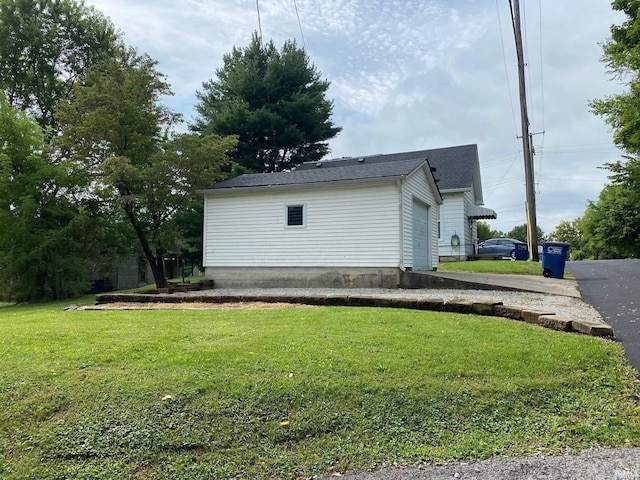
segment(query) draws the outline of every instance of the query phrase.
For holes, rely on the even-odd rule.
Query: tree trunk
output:
[[[154,254],[148,241],[134,214],[132,205],[130,203],[126,203],[124,209],[129,220],[135,231],[151,269],[153,274],[155,283],[157,288],[164,288],[167,286],[167,282],[164,271],[163,260],[163,255],[161,250],[157,249],[157,255]]]

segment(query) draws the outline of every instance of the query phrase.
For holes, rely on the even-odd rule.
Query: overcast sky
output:
[[[492,228],[506,232],[526,222],[524,172],[520,135],[517,66],[508,0],[258,0],[90,0],[86,2],[104,13],[124,34],[125,42],[159,61],[159,70],[166,75],[175,94],[166,104],[184,115],[187,122],[194,118],[195,94],[222,64],[222,57],[234,47],[245,47],[260,26],[264,41],[273,40],[279,48],[286,39],[293,39],[305,49],[322,76],[332,83],[327,97],[334,102],[333,122],[344,129],[330,144],[332,157],[390,153],[468,144],[478,144],[485,205],[497,212],[498,218],[489,222]],[[530,127],[534,135],[538,225],[548,234],[561,221],[581,217],[589,200],[596,200],[607,179],[607,171],[597,168],[622,156],[611,142],[611,132],[602,120],[590,112],[587,101],[620,92],[622,87],[608,75],[600,59],[602,51],[599,44],[608,38],[610,25],[621,23],[624,17],[605,0],[522,0]]]

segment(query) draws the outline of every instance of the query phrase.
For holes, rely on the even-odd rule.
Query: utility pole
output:
[[[509,0],[515,37],[516,51],[518,63],[519,91],[521,112],[522,138],[525,173],[526,197],[527,241],[530,255],[529,260],[535,262],[539,261],[537,237],[536,207],[532,141],[529,131],[529,123],[527,110],[526,97],[524,62],[519,0]]]

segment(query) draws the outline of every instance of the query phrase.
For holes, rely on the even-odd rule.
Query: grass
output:
[[[502,260],[477,260],[473,261],[445,262],[438,264],[438,271],[453,271],[460,272],[483,273],[516,274],[542,276],[542,268],[541,263],[537,262]],[[565,277],[571,276],[566,271]]]
[[[157,288],[155,284],[156,283],[152,283],[141,287],[137,287],[130,289],[122,290],[121,292],[125,293],[129,292],[146,293],[156,292]],[[185,277],[185,282],[191,284],[200,283],[207,279],[203,275],[198,276],[189,276]],[[168,283],[178,284],[178,283],[182,284],[182,277],[178,277],[176,278],[168,279]]]
[[[300,308],[254,311],[62,311],[63,302],[44,305],[3,307],[0,311],[0,473],[1,479],[222,478],[305,478],[324,473],[364,470],[393,463],[408,464],[578,450],[594,445],[640,445],[639,387],[619,345],[602,339],[559,333],[497,318],[394,309],[348,308]]]

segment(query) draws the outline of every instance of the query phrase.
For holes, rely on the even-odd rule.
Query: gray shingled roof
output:
[[[393,179],[405,177],[413,172],[425,163],[425,157],[410,156],[391,162],[371,162],[365,161],[360,163],[356,158],[354,162],[338,165],[331,162],[313,162],[300,167],[295,170],[288,172],[253,174],[246,174],[218,183],[206,188],[207,191],[224,189],[247,188],[278,186],[288,186],[334,182],[380,179],[384,178]]]
[[[468,145],[399,153],[352,157],[304,163],[292,171],[286,172],[255,174],[247,174],[217,183],[205,189],[205,191],[242,188],[254,188],[276,186],[286,186],[376,179],[387,178],[391,179],[404,177],[410,174],[427,161],[429,166],[435,170],[434,175],[440,191],[463,189],[470,189],[474,182],[474,176],[479,173],[477,145]],[[476,192],[481,201],[482,192]],[[479,183],[479,177],[475,181]]]
[[[468,145],[418,151],[388,154],[384,154],[361,157],[353,157],[322,161],[323,168],[359,165],[359,159],[364,159],[363,165],[393,162],[419,158],[428,160],[430,166],[435,169],[434,176],[438,182],[440,191],[471,188],[478,165],[478,159],[477,144]],[[295,171],[314,169],[317,162],[309,162],[298,167]]]

